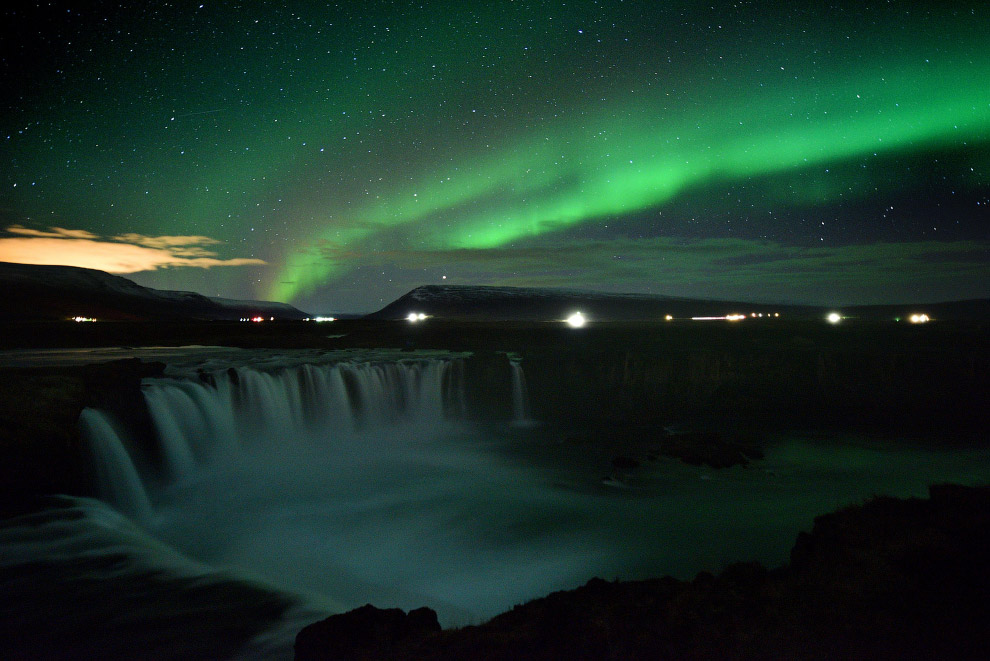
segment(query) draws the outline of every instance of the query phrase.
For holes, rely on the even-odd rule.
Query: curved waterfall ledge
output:
[[[29,659],[50,648],[49,658],[291,658],[293,636],[307,623],[371,603],[380,608],[433,609],[443,628],[477,624],[535,598],[586,583],[593,576],[634,580],[666,575],[680,581],[743,559],[777,568],[787,561],[796,534],[812,525],[814,516],[882,493],[905,497],[925,495],[929,483],[985,484],[990,478],[990,452],[986,448],[910,444],[853,436],[786,433],[772,440],[762,459],[724,466],[673,459],[668,446],[688,434],[672,427],[651,447],[652,456],[624,452],[646,445],[648,431],[603,418],[596,427],[582,427],[591,404],[616,410],[621,402],[610,394],[635,385],[647,404],[670,394],[630,359],[580,371],[580,364],[506,353],[265,351],[199,348],[163,355],[168,367],[132,361],[77,375],[78,393],[66,391],[66,417],[86,441],[76,470],[99,478],[101,499],[70,498],[0,525],[0,592],[11,595],[0,608],[1,633]],[[570,387],[584,393],[588,384],[605,384],[591,396],[565,397]]]
[[[345,361],[284,366],[285,357],[270,358],[264,363],[246,364],[217,371],[198,368],[193,379],[187,365],[169,369],[173,377],[146,379],[141,387],[151,425],[152,444],[128,440],[122,424],[112,413],[86,408],[80,416],[80,430],[91,446],[101,498],[132,517],[147,521],[153,510],[148,490],[183,480],[211,461],[226,460],[245,452],[322,448],[326,450],[398,427],[413,428],[420,434],[439,433],[441,425],[464,419],[467,411],[463,361],[456,356],[404,358],[392,361]],[[283,365],[269,370],[273,363]],[[516,392],[514,402],[523,396]]]

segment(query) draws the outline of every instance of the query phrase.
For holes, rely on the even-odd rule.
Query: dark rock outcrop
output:
[[[511,374],[510,360],[505,353],[486,351],[478,351],[464,361],[464,382],[467,387],[465,393],[469,416],[475,419],[485,421],[501,421],[511,418],[512,413]]]
[[[348,612],[336,615],[306,627],[297,635],[295,643],[295,658],[300,661],[320,659],[334,659],[340,661],[360,661],[368,659],[387,658],[388,650],[400,645],[407,649],[414,647],[428,637],[441,631],[435,611],[427,608],[415,609],[407,613],[397,608],[379,609],[369,604]]]
[[[927,436],[984,434],[981,413],[990,391],[985,375],[990,368],[985,331],[944,327],[916,337],[915,328],[889,327],[861,328],[830,337],[820,329],[806,329],[810,344],[790,344],[768,331],[750,333],[748,329],[681,328],[659,334],[656,344],[648,344],[646,334],[613,332],[608,335],[614,344],[630,346],[621,351],[597,344],[591,334],[553,348],[522,351],[534,419],[588,427],[607,419],[612,424],[665,425],[675,421],[713,421],[765,429],[795,427],[838,428]]]
[[[628,582],[609,582],[597,578],[575,590],[554,593],[515,608],[481,625],[449,630],[375,650],[376,656],[354,657],[402,660],[448,660],[761,659],[990,659],[990,537],[990,487],[971,488],[945,485],[931,487],[929,500],[881,497],[816,519],[812,532],[800,534],[789,566],[770,571],[755,562],[730,565],[717,576],[702,572],[692,582],[667,578]],[[318,659],[349,658],[325,655],[296,658]]]
[[[611,468],[621,471],[636,470],[645,460],[655,460],[660,456],[678,459],[690,465],[699,466],[706,465],[715,469],[747,464],[763,457],[763,453],[753,433],[738,431],[717,432],[713,431],[688,431],[672,433],[657,425],[624,424],[620,422],[606,427],[598,427],[565,433],[563,439],[568,445],[585,448],[592,452],[615,452],[610,461]]]
[[[52,369],[6,369],[0,373],[0,456],[0,516],[30,509],[34,498],[49,494],[93,495],[88,448],[84,448],[77,426],[80,412],[87,406],[114,411],[124,424],[136,430],[151,428],[140,386],[141,378],[161,375],[165,364],[143,362],[135,358],[83,366]],[[155,445],[148,439],[148,449]]]

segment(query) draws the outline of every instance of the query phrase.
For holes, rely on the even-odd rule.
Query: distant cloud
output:
[[[29,229],[17,224],[8,227],[7,232],[27,236],[46,238],[87,239],[98,239],[99,236],[85,230],[73,230],[57,227],[51,227],[47,232],[40,230]]]
[[[150,236],[132,233],[105,238],[88,231],[51,227],[47,231],[31,229],[18,225],[10,225],[6,231],[17,236],[0,238],[0,261],[45,265],[65,265],[96,269],[114,273],[130,273],[170,268],[188,267],[205,269],[220,266],[265,265],[265,261],[253,258],[219,259],[216,253],[202,246],[221,244],[218,240],[204,236]]]
[[[134,233],[128,233],[113,237],[114,241],[139,245],[147,247],[163,249],[181,246],[198,245],[213,245],[222,243],[221,241],[205,236],[150,236]]]

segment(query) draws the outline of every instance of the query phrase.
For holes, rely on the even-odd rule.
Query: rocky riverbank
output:
[[[94,495],[90,464],[90,453],[84,446],[77,427],[80,412],[86,407],[109,408],[138,419],[147,415],[140,388],[141,378],[161,375],[165,365],[136,359],[125,359],[94,365],[47,368],[4,369],[0,383],[0,471],[0,515],[8,515],[31,509],[36,498],[49,494]]]
[[[799,534],[788,565],[770,570],[756,563],[732,564],[716,576],[703,572],[689,582],[667,578],[630,582],[610,582],[595,578],[579,589],[555,593],[517,607],[481,625],[442,631],[428,608],[406,613],[367,606],[308,626],[296,639],[297,661],[393,659],[402,660],[715,659],[973,659],[990,657],[990,598],[990,487],[931,486],[929,500],[878,497],[862,505],[816,518],[812,532]]]

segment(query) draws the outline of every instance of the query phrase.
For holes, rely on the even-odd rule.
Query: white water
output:
[[[89,439],[99,488],[104,498],[124,513],[141,522],[149,522],[152,516],[152,507],[140,477],[117,432],[110,420],[104,413],[91,409],[85,409],[81,412],[79,423],[83,436]]]
[[[105,584],[106,602],[133,609],[122,596],[130,588],[118,578],[123,566],[134,575],[157,570],[167,577],[200,573],[208,580],[258,581],[296,598],[309,614],[273,633],[267,641],[276,657],[291,658],[291,635],[319,612],[340,611],[370,602],[380,607],[434,607],[445,625],[475,623],[531,598],[584,583],[593,576],[628,579],[667,574],[683,578],[739,560],[757,559],[771,566],[785,561],[797,531],[810,528],[813,516],[881,493],[921,496],[932,481],[975,483],[990,480],[990,453],[872,446],[855,439],[785,440],[754,468],[709,471],[666,460],[644,466],[622,491],[599,483],[608,466],[595,467],[580,449],[552,446],[525,458],[509,451],[520,437],[475,429],[459,420],[464,401],[458,361],[431,359],[384,363],[354,361],[335,365],[302,365],[266,371],[245,366],[213,372],[213,384],[193,379],[156,379],[144,387],[161,448],[160,469],[117,433],[107,416],[88,410],[81,422],[104,469],[105,499],[132,518],[136,526],[94,501],[76,505],[86,516],[0,530],[3,567],[28,566],[33,557],[75,568],[80,558],[107,560],[85,571]],[[78,614],[93,597],[89,583],[77,591],[74,579],[60,579],[56,595],[75,607],[39,602],[36,611]],[[0,586],[17,603],[31,602],[35,587],[22,581]],[[170,601],[148,603],[144,609],[179,608]],[[260,640],[244,654],[258,655],[264,648]],[[141,603],[139,591],[128,599]]]
[[[521,364],[515,360],[511,360],[510,365],[512,380],[512,396],[513,424],[517,426],[528,426],[534,424],[530,417],[528,401],[529,397],[524,371]]]

